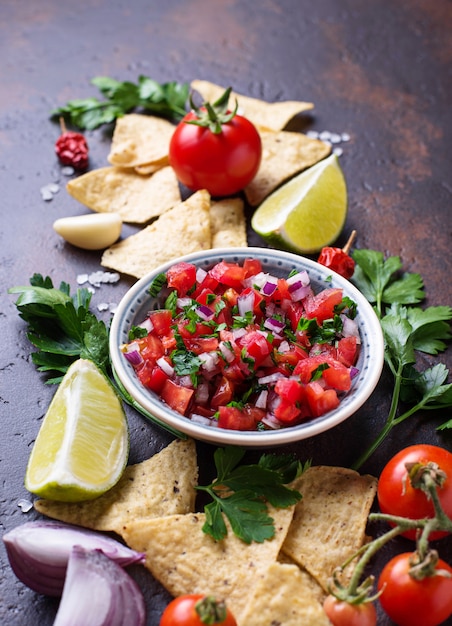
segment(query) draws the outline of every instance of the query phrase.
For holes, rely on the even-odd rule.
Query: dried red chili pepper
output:
[[[344,248],[330,247],[323,247],[318,258],[318,263],[319,263],[335,271],[342,276],[348,279],[352,277],[355,267],[355,263],[351,256],[348,254],[357,232],[353,230]]]
[[[87,168],[88,164],[88,145],[85,138],[82,134],[72,131],[67,131],[64,122],[64,120],[60,119],[61,133],[55,144],[55,151],[60,161],[64,165],[69,165],[79,170],[83,170]]]

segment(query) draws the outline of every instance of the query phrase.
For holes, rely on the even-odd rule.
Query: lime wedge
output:
[[[48,408],[30,456],[25,477],[25,486],[32,493],[48,499],[72,502],[91,499],[103,494],[119,480],[127,463],[129,443],[128,428],[123,406],[110,382],[92,361],[79,359],[71,365],[61,382]]]
[[[319,252],[322,247],[332,244],[343,230],[347,214],[347,190],[344,176],[335,153],[299,174],[267,197],[254,213],[251,223],[253,229],[271,245],[280,246],[301,254]]]

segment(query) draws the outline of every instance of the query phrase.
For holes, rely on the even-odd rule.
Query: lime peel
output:
[[[121,476],[127,463],[129,444],[128,426],[123,406],[110,381],[93,362],[85,359],[79,359],[72,364],[63,378],[48,408],[31,453],[26,472],[25,485],[29,491],[44,498],[72,502],[92,499],[101,495],[114,486]]]
[[[252,218],[251,225],[256,232],[270,244],[283,247],[298,253],[315,253],[335,241],[343,229],[347,215],[347,191],[345,178],[335,153],[300,173],[275,191],[258,207]]]

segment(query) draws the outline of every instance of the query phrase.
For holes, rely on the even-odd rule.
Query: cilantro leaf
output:
[[[212,496],[213,501],[205,506],[206,521],[202,530],[217,540],[223,539],[227,534],[227,527],[223,517],[227,518],[235,535],[248,544],[252,541],[261,542],[274,536],[275,529],[272,518],[268,515],[267,502],[278,508],[286,508],[296,504],[302,497],[299,492],[285,485],[296,478],[303,470],[302,464],[291,455],[262,455],[257,464],[241,465],[245,452],[242,448],[232,446],[224,448],[218,448],[213,455],[217,471],[217,478],[209,485],[196,487]]]

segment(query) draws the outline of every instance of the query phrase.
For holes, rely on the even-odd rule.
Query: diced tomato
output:
[[[153,326],[153,332],[158,336],[166,335],[170,333],[171,325],[173,320],[171,311],[167,309],[160,309],[149,313],[149,318]]]
[[[198,355],[207,352],[213,352],[217,350],[219,345],[219,340],[215,337],[202,337],[184,338],[184,343],[187,349],[188,350]]]
[[[207,289],[214,293],[218,286],[218,281],[212,276],[207,272],[206,275],[203,279],[197,286],[191,295],[192,298],[197,300],[197,296],[205,289]]]
[[[165,382],[168,379],[168,375],[157,365],[153,365],[150,361],[145,361],[137,372],[137,375],[141,383],[146,387],[157,393],[161,393]]]
[[[254,416],[251,412],[246,412],[234,406],[219,406],[219,412],[218,425],[220,428],[234,430],[255,430],[256,424]]]
[[[294,379],[288,378],[280,378],[276,383],[275,388],[275,392],[286,402],[294,404],[301,401],[304,397],[304,387],[301,383]]]
[[[203,406],[199,404],[197,404],[193,406],[192,413],[203,416],[204,417],[211,418],[215,415],[216,409],[211,408]]]
[[[243,281],[245,277],[245,271],[243,267],[235,263],[230,263],[225,261],[221,261],[212,268],[208,273],[220,283],[229,287],[240,288],[243,286]]]
[[[348,391],[351,387],[351,382],[350,369],[338,361],[329,361],[329,367],[322,372],[322,376],[328,386],[338,391]]]
[[[196,267],[192,264],[184,262],[180,262],[173,265],[166,273],[168,287],[175,289],[180,297],[184,297],[190,289],[192,289],[196,281]]]
[[[210,327],[206,324],[200,322],[195,324],[195,325],[192,331],[191,327],[191,323],[187,320],[183,320],[177,323],[177,328],[178,332],[183,339],[187,338],[191,339],[194,337],[199,337],[205,335],[210,335],[212,331]]]
[[[161,396],[165,403],[173,409],[183,415],[187,413],[189,405],[194,393],[194,390],[180,385],[168,378],[165,382],[161,391]]]
[[[230,287],[230,288],[226,289],[222,296],[223,300],[226,301],[229,306],[232,307],[236,305],[238,300],[239,294],[234,288]]]
[[[312,319],[316,318],[319,324],[323,323],[326,319],[330,319],[334,317],[334,308],[342,302],[343,294],[342,289],[336,288],[329,288],[320,292],[316,295],[306,298],[303,302],[305,310],[305,318]]]
[[[304,314],[304,310],[302,304],[298,302],[289,302],[285,312],[290,322],[290,325],[293,332],[297,331],[298,324],[300,320]]]
[[[316,343],[311,346],[311,348],[309,352],[309,356],[318,356],[316,355],[328,356],[334,359],[337,359],[337,350],[335,346],[331,344],[327,343]]]
[[[294,404],[286,400],[281,400],[281,401],[274,410],[274,414],[277,419],[285,424],[294,424],[298,419],[302,411]]]
[[[336,392],[334,389],[324,389],[318,381],[314,381],[307,384],[305,389],[307,401],[311,410],[313,417],[318,417],[338,407],[340,402]]]
[[[211,399],[211,407],[218,407],[221,405],[225,405],[229,403],[233,400],[235,386],[232,380],[223,375]]]
[[[165,351],[161,340],[157,336],[150,334],[145,337],[138,340],[139,345],[141,354],[144,360],[148,360],[154,363],[161,357],[164,355]]]
[[[209,288],[203,288],[197,295],[193,294],[193,298],[200,304],[206,305],[210,306],[213,301],[217,300],[217,296],[213,290]]]
[[[280,303],[285,299],[288,303],[291,302],[291,298],[289,290],[289,286],[286,280],[287,279],[279,278],[277,282],[277,287],[275,291],[272,296],[272,300],[275,302]]]
[[[259,331],[255,330],[248,333],[239,339],[237,343],[246,350],[246,356],[251,357],[254,361],[255,367],[258,367],[266,358],[270,354],[272,349],[272,345],[264,335]]]
[[[243,267],[245,271],[245,276],[246,278],[257,275],[262,271],[262,267],[261,262],[257,259],[248,258],[244,260]]]
[[[340,339],[338,343],[337,350],[337,356],[338,360],[345,364],[345,365],[349,367],[355,364],[357,359],[359,345],[356,336],[348,336]]]

